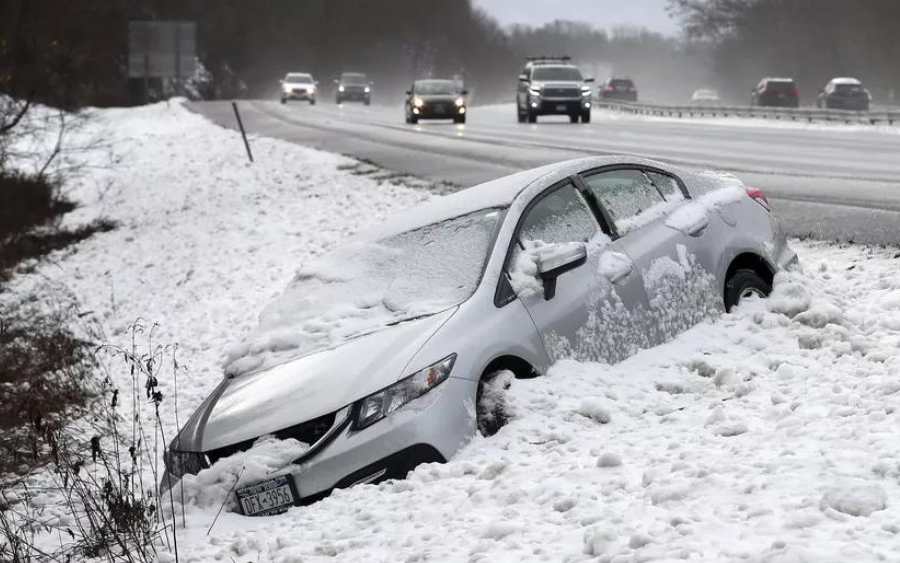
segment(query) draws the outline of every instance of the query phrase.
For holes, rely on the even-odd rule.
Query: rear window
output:
[[[766,90],[772,92],[793,94],[796,88],[794,81],[768,81],[766,84]]]
[[[853,84],[837,84],[834,89],[836,93],[841,94],[853,94],[858,93],[863,91],[863,87],[861,85]]]

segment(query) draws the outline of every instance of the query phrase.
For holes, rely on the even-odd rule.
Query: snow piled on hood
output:
[[[449,463],[420,466],[408,479],[338,491],[324,501],[272,518],[251,519],[225,514],[209,539],[200,522],[191,525],[179,541],[189,558],[220,559],[242,553],[270,561],[588,561],[900,561],[900,451],[897,446],[900,387],[900,283],[897,252],[794,242],[807,271],[778,274],[772,300],[749,300],[731,314],[697,326],[670,342],[612,366],[561,360],[543,378],[513,381],[509,397],[512,421],[491,438],[477,438]]]

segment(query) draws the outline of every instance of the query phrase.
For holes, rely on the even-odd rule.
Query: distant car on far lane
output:
[[[799,108],[799,90],[793,78],[778,78],[766,77],[761,80],[751,92],[751,106],[778,107]]]
[[[605,100],[616,100],[638,102],[638,91],[633,80],[629,78],[609,78],[600,89],[600,97]]]
[[[420,119],[451,119],[458,124],[466,123],[467,104],[465,99],[469,92],[462,87],[462,83],[456,80],[439,79],[416,80],[406,93],[405,108],[406,123],[415,124]]]
[[[840,77],[831,79],[817,96],[817,107],[829,109],[841,109],[861,111],[869,111],[872,96],[857,78]]]
[[[311,74],[293,72],[287,74],[284,79],[280,81],[282,89],[281,96],[281,103],[284,104],[289,100],[297,100],[308,101],[311,105],[315,105],[316,101],[316,94],[318,82],[314,80]]]
[[[341,74],[340,78],[335,80],[336,88],[336,103],[341,104],[345,101],[358,101],[370,106],[371,100],[372,83],[368,81],[366,74],[362,73],[346,72]]]
[[[713,105],[721,103],[720,97],[717,91],[713,89],[698,89],[691,95],[691,103],[697,105]]]

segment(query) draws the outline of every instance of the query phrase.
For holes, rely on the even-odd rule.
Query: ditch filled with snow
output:
[[[772,299],[745,303],[734,313],[695,327],[670,342],[614,365],[560,361],[542,378],[514,381],[509,392],[511,421],[491,438],[476,438],[450,463],[420,466],[407,480],[355,487],[279,516],[250,519],[227,511],[216,520],[218,503],[188,499],[185,530],[178,531],[181,561],[584,561],[898,561],[900,550],[900,251],[794,240],[804,271],[779,276]],[[10,292],[34,290],[49,279],[66,285],[102,326],[110,342],[128,346],[136,318],[156,326],[154,340],[177,345],[182,368],[178,391],[182,421],[219,382],[228,348],[249,334],[262,310],[306,264],[362,228],[380,222],[392,212],[432,198],[427,185],[362,172],[356,161],[269,139],[251,138],[256,163],[248,164],[239,137],[172,103],[136,109],[93,111],[92,132],[109,140],[109,151],[80,156],[91,165],[68,188],[82,206],[66,219],[74,224],[104,216],[121,223],[117,230],[97,235],[14,278]],[[175,435],[175,417],[165,410],[166,434]],[[160,381],[164,394],[174,395],[172,381]]]

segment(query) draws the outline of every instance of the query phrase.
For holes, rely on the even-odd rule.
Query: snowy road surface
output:
[[[780,123],[762,120],[686,120],[635,117],[595,110],[593,124],[571,126],[566,117],[545,117],[535,125],[516,124],[513,105],[472,107],[466,126],[456,126],[446,122],[421,122],[417,127],[403,124],[401,108],[345,104],[339,108],[326,100],[314,107],[301,103],[283,105],[269,101],[240,102],[247,131],[370,160],[388,168],[427,178],[453,182],[466,187],[519,170],[550,162],[591,154],[629,153],[698,167],[723,169],[737,173],[747,183],[761,188],[775,201],[791,235],[880,243],[900,242],[900,127],[882,127]],[[190,107],[223,126],[236,127],[229,102],[192,103]]]
[[[448,464],[420,466],[407,480],[340,491],[323,501],[276,517],[250,519],[225,512],[207,535],[229,482],[188,497],[187,529],[179,531],[180,561],[290,562],[309,561],[545,561],[866,562],[900,560],[900,282],[900,251],[795,241],[805,271],[777,279],[775,297],[747,304],[734,314],[698,326],[668,343],[614,366],[562,361],[546,377],[512,383],[513,421],[490,439],[477,438]],[[300,264],[391,212],[434,196],[423,185],[378,172],[351,160],[275,140],[254,139],[257,164],[247,165],[239,135],[217,127],[174,103],[143,108],[97,112],[92,132],[112,140],[112,155],[94,155],[80,180],[66,187],[83,206],[66,218],[72,224],[103,215],[121,223],[117,230],[99,234],[15,277],[9,294],[50,281],[64,283],[100,323],[109,342],[128,346],[132,321],[156,322],[155,343],[178,343],[183,372],[179,381],[182,416],[195,407],[220,379],[223,351],[249,331],[263,305],[284,288]],[[47,519],[63,528],[72,523],[52,496],[34,497]],[[170,401],[163,404],[166,435],[175,432]],[[128,390],[129,373],[113,369],[113,384]],[[40,540],[52,546],[62,534],[51,533]],[[172,397],[172,381],[161,381],[163,394]]]

